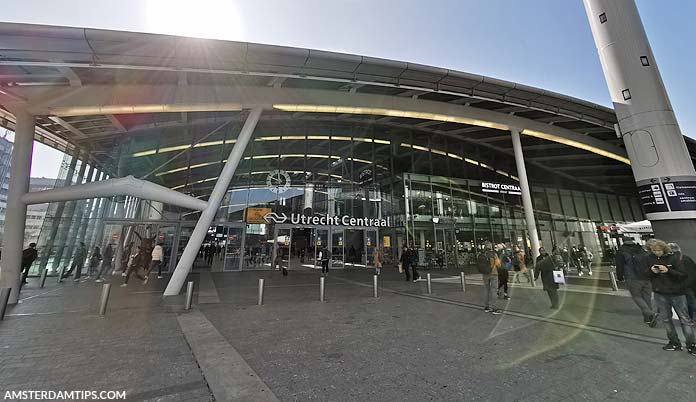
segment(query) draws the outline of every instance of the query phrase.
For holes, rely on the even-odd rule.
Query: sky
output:
[[[459,70],[530,85],[609,106],[611,102],[584,8],[581,0],[263,0],[256,1],[232,0],[6,0],[0,17],[2,21],[85,27],[182,35],[329,50],[411,62]],[[696,93],[696,80],[693,73],[696,62],[696,26],[691,20],[696,13],[696,0],[636,0],[654,54],[683,133],[696,139],[696,118],[691,95]],[[59,168],[43,161],[57,160],[46,156],[40,165],[34,164],[32,175],[54,176]]]

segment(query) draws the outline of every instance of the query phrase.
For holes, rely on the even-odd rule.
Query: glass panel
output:
[[[309,228],[293,228],[292,231],[290,249],[290,256],[288,269],[292,269],[296,270],[303,269],[314,268],[315,264],[315,247],[313,243],[313,229]]]
[[[362,230],[350,230],[344,230],[345,238],[345,244],[344,248],[346,253],[345,264],[346,267],[359,267],[361,268],[366,266],[365,246],[364,231]]]
[[[261,269],[271,269],[273,236],[271,232],[270,225],[264,224],[246,224],[246,235],[244,245],[244,270]]]
[[[176,267],[170,264],[172,261],[172,252],[174,244],[175,237],[177,229],[177,226],[173,225],[171,226],[162,226],[159,228],[158,241],[162,246],[163,250],[163,260],[161,266],[163,272],[168,272]]]
[[[291,229],[287,228],[278,228],[277,231],[277,235],[275,241],[276,246],[275,249],[275,257],[273,269],[281,270],[282,267],[286,268],[289,266],[291,233]]]
[[[243,232],[243,228],[239,227],[228,227],[225,240],[224,271],[236,271],[240,270],[240,260],[242,247]]]
[[[332,241],[331,245],[332,249],[331,254],[331,268],[343,268],[344,266],[343,250],[344,246],[344,235],[343,230],[332,230]]]
[[[321,268],[321,263],[319,254],[324,247],[328,247],[328,239],[329,229],[315,229],[314,232],[315,256],[315,268]]]
[[[366,256],[365,258],[367,267],[375,267],[374,260],[374,254],[375,250],[378,246],[378,234],[376,230],[364,230],[365,236]]]

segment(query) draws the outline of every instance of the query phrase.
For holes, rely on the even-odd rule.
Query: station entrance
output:
[[[379,244],[378,229],[370,228],[319,227],[314,226],[302,227],[279,225],[275,229],[275,246],[273,252],[273,262],[279,255],[283,265],[290,270],[321,269],[321,258],[324,252],[328,252],[330,257],[329,269],[355,268],[364,268],[374,266],[373,256],[374,250]]]

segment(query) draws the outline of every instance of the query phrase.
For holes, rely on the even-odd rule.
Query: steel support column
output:
[[[656,236],[664,240],[679,243],[684,253],[691,256],[696,255],[696,206],[692,201],[693,187],[696,183],[696,172],[674,113],[647,36],[634,0],[584,0],[584,4],[605,77],[618,120],[618,133],[624,141],[646,216],[651,222]]]
[[[199,249],[218,210],[222,200],[228,189],[231,180],[241,159],[262,112],[262,107],[257,107],[251,110],[232,150],[221,172],[209,198],[207,207],[203,210],[170,280],[163,296],[172,296],[180,293],[187,276],[191,269]]]
[[[539,255],[540,243],[535,220],[530,187],[528,182],[519,130],[514,128],[510,130],[511,134],[515,159],[518,175],[526,224],[528,233],[532,246],[532,254],[535,265],[536,259]]]
[[[21,277],[21,264],[27,206],[20,198],[29,190],[35,123],[35,117],[21,110],[14,113],[16,118],[15,139],[11,159],[11,165],[4,232],[2,259],[0,263],[0,288],[12,288],[8,304],[16,304],[18,300]]]

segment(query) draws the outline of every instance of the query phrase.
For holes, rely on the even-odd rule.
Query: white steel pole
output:
[[[665,88],[634,0],[584,0],[584,4],[605,77],[618,119],[618,134],[623,138],[635,178],[643,208],[657,236],[666,240],[680,243],[683,253],[691,255],[696,255],[696,205],[693,201],[696,196],[696,173]]]
[[[24,194],[28,192],[29,188],[35,125],[34,116],[23,111],[15,111],[16,120],[15,139],[11,159],[10,176],[7,200],[2,259],[0,263],[0,288],[11,288],[9,304],[16,304],[18,300],[21,277],[21,264],[25,227],[26,205],[21,199]]]
[[[182,288],[187,276],[191,269],[199,249],[214,218],[224,196],[227,192],[229,184],[232,179],[262,112],[262,107],[257,107],[251,110],[232,150],[221,172],[209,198],[207,207],[203,210],[179,261],[165,290],[164,296],[178,295]]]
[[[511,128],[511,133],[513,148],[518,175],[526,224],[528,233],[532,246],[533,263],[536,264],[536,259],[539,255],[539,250],[540,246],[534,214],[530,188],[528,181],[521,142],[519,130],[515,128]]]

